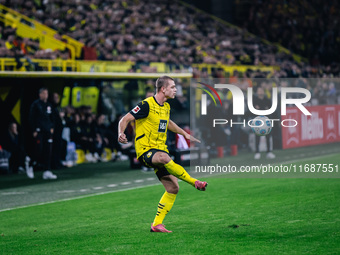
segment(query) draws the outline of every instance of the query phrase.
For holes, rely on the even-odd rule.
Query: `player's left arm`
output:
[[[179,134],[183,135],[185,138],[189,140],[194,142],[198,142],[200,143],[201,141],[192,136],[186,132],[181,128],[174,122],[171,120],[169,120],[168,129],[173,132]]]

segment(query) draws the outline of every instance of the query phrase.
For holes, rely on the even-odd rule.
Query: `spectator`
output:
[[[54,124],[55,123],[54,116],[52,110],[52,105],[47,101],[48,97],[48,88],[41,88],[39,91],[39,99],[38,99],[32,103],[29,116],[31,128],[35,146],[34,154],[34,159],[42,168],[44,170],[43,175],[43,179],[57,179],[57,176],[50,171],[51,167],[51,158],[53,142]]]
[[[82,59],[87,60],[97,60],[97,54],[95,46],[93,40],[92,41],[88,40],[85,45],[82,49]]]
[[[66,124],[65,120],[64,119],[65,114],[62,110],[59,105],[60,101],[60,97],[59,94],[54,92],[51,99],[52,111],[54,122],[53,142],[52,151],[52,155],[51,168],[54,169],[58,169],[63,167],[61,163],[62,160],[64,160],[66,152],[66,143],[67,142],[62,139],[62,135],[63,129]]]
[[[11,155],[8,151],[3,149],[1,145],[0,146],[0,173],[4,173],[8,174],[9,172],[9,159]]]
[[[260,110],[268,110],[271,106],[272,105],[270,100],[265,96],[265,92],[261,85],[260,87],[257,88],[256,96],[253,103],[255,109]],[[272,137],[271,133],[265,136],[267,147],[267,158],[272,159],[276,158],[274,157],[276,156],[272,153],[272,149],[270,145],[270,139],[272,139]],[[261,158],[261,155],[259,149],[260,141],[260,137],[256,135],[256,152],[254,158],[255,159],[257,160]]]
[[[84,121],[81,121],[80,115],[78,113],[74,115],[74,121],[71,125],[70,127],[71,135],[71,141],[75,143],[77,146],[77,148],[84,149],[86,161],[94,163],[98,161],[99,155],[96,151],[95,138],[95,132],[94,127],[92,123],[92,115],[88,114],[84,117]],[[97,153],[97,155],[94,154]]]
[[[337,92],[335,86],[335,85],[332,81],[329,85],[329,90],[327,92],[327,104],[331,105],[332,104],[336,104],[337,99],[336,94],[337,96]]]
[[[91,114],[87,114],[85,117],[85,121],[83,121],[82,125],[84,137],[86,137],[88,142],[88,148],[89,152],[86,156],[88,161],[96,163],[100,158],[99,153],[101,153],[102,149],[103,142],[99,134],[96,132],[94,118]]]
[[[112,152],[113,151],[115,146],[115,137],[113,131],[110,130],[105,123],[105,116],[104,114],[100,114],[97,118],[95,125],[97,137],[98,136],[99,136],[97,142],[98,143],[98,141],[102,141],[102,145],[101,152],[98,154],[101,155],[104,148],[110,148]],[[101,159],[105,161],[107,157],[105,158],[103,158]],[[98,145],[96,146],[99,147]]]
[[[4,149],[11,153],[11,158],[10,156],[9,162],[10,170],[15,173],[19,172],[26,173],[29,178],[34,178],[33,168],[29,166],[29,162],[30,160],[26,153],[23,145],[22,138],[18,133],[17,124],[13,122],[9,124],[8,129],[4,137],[3,138],[2,144]]]

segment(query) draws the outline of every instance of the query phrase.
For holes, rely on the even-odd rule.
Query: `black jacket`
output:
[[[19,135],[12,136],[8,130],[7,131],[3,137],[1,139],[1,143],[4,149],[10,152],[14,152],[21,144],[20,145],[20,140]]]
[[[48,132],[48,134],[53,127],[54,129],[54,117],[52,113],[52,105],[48,102],[43,102],[42,100],[38,99],[32,103],[30,110],[30,116],[29,114],[30,123],[32,130],[32,132]]]

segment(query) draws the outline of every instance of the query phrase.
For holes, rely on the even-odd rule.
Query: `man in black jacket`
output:
[[[54,120],[52,112],[52,105],[47,101],[48,97],[48,92],[47,88],[41,88],[39,91],[39,99],[33,102],[30,109],[30,116],[29,114],[30,124],[32,129],[34,141],[36,146],[35,153],[35,159],[43,168],[43,179],[55,179],[58,177],[52,173],[49,169],[51,168],[51,157],[53,140],[54,124]]]

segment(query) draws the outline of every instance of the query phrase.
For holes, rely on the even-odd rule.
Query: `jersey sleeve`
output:
[[[139,119],[147,117],[149,113],[149,105],[146,101],[142,101],[130,111],[130,115],[131,114],[133,115],[135,119]]]

